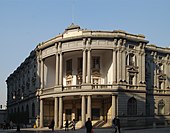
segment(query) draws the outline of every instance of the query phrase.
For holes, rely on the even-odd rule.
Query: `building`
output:
[[[149,44],[144,35],[139,34],[137,35],[128,33],[122,30],[106,31],[95,31],[82,29],[77,25],[71,24],[63,33],[45,42],[40,43],[30,54],[30,55],[7,79],[8,96],[7,103],[9,118],[22,123],[35,123],[39,127],[47,126],[53,118],[55,121],[55,127],[62,128],[66,120],[76,119],[77,122],[76,127],[83,127],[87,118],[91,118],[94,126],[99,127],[110,126],[113,118],[117,116],[120,118],[121,124],[123,126],[134,126],[158,124],[167,124],[170,119],[170,49],[168,48],[164,48]],[[18,114],[22,117],[17,118]]]

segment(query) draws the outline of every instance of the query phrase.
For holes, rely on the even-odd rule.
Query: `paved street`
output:
[[[170,127],[165,127],[167,128],[158,128],[142,129],[122,129],[122,132],[120,133],[170,133]],[[84,129],[79,129],[75,131],[70,130],[70,131],[67,132],[63,130],[56,130],[53,132],[51,130],[45,129],[41,130],[43,129],[21,129],[21,133],[82,133],[86,133],[86,130]],[[109,128],[105,129],[94,129],[94,133],[113,133],[113,130]],[[9,133],[16,132],[16,130],[0,130],[0,133]]]

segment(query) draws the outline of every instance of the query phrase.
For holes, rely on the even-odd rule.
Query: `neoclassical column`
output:
[[[87,100],[87,117],[91,119],[91,95],[88,95]]]
[[[122,75],[122,81],[125,82],[126,80],[126,53],[125,49],[126,41],[124,38],[123,43],[122,49],[121,52],[122,57],[121,55],[122,59],[122,64],[121,62],[122,65],[122,69],[121,67],[122,72],[121,77]]]
[[[85,125],[86,117],[86,104],[85,97],[86,96],[82,95],[82,100],[81,111],[82,125],[83,127]]]
[[[116,83],[117,81],[116,77],[117,79],[117,72],[116,74],[117,70],[116,72],[117,60],[116,58],[117,52],[116,50],[113,50],[113,55],[112,60],[113,58],[112,62],[113,66],[113,83]]]
[[[116,115],[116,107],[117,109],[116,104],[116,96],[114,95],[112,95],[112,119],[114,119]]]
[[[120,80],[120,70],[121,72],[120,67],[121,67],[120,64],[120,51],[118,49],[117,54],[117,84]]]
[[[44,87],[44,61],[45,60],[41,59],[41,89],[45,88]]]
[[[86,83],[86,50],[84,48],[83,53],[83,81],[81,82]]]
[[[59,97],[59,128],[62,128],[63,124],[63,101],[62,97]]]
[[[153,62],[154,70],[153,68],[154,72],[154,87],[158,87],[157,84],[157,71],[156,62],[154,60]]]
[[[122,52],[122,79],[124,83],[126,80],[126,56],[125,47],[124,50]]]
[[[43,114],[44,116],[43,112],[44,114],[43,107],[43,99],[40,99],[40,128],[44,127],[43,126]]]
[[[138,83],[141,83],[142,81],[142,63],[141,59],[142,61],[141,53],[141,51],[138,56],[138,62],[139,70],[138,79]]]
[[[58,109],[59,109],[58,105],[59,107],[58,101],[58,97],[55,97],[54,102],[54,114],[55,128],[59,127],[58,126],[58,121],[59,119],[58,118],[59,114]]]
[[[142,69],[141,67],[142,73],[142,81],[144,84],[145,80],[145,55],[144,50],[141,57],[142,61]]]
[[[62,77],[63,75],[62,76],[63,70],[63,66],[62,65],[63,61],[63,57],[61,56],[64,54],[60,53],[60,69],[59,73],[60,71],[59,76],[59,85],[62,85]]]
[[[120,66],[119,71],[119,79],[120,77],[119,81],[123,80],[122,79],[122,51],[119,51],[119,61],[120,59],[119,64],[119,68]]]
[[[122,68],[121,70],[122,66],[122,55],[121,51],[122,39],[119,39],[118,42],[118,46],[117,59],[117,82],[121,82],[119,81],[122,80]]]
[[[165,67],[164,74],[168,75],[168,65],[169,65],[167,61],[165,64]],[[165,81],[165,90],[168,86],[169,88],[169,83],[167,82],[169,82],[167,78]]]
[[[36,82],[37,80],[36,84],[37,88],[39,86],[41,82],[39,77],[41,76],[41,63],[40,56],[40,52],[37,52],[37,58],[38,56],[37,61],[37,75],[39,76],[36,76]],[[25,78],[21,80],[23,80],[23,82],[25,82]]]
[[[56,86],[60,85],[59,84],[59,76],[58,78],[59,74],[59,65],[58,52],[56,52]]]
[[[92,50],[88,49],[87,54],[88,57],[87,62],[87,75],[88,79],[87,77],[87,83],[91,83],[91,51]]]

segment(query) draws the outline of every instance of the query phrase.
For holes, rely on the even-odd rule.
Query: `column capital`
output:
[[[123,39],[123,43],[122,41],[123,45],[125,45],[127,41],[125,40],[127,39]]]
[[[87,39],[88,44],[91,44],[92,39],[90,38]]]
[[[58,47],[58,43],[56,41],[55,46],[57,49]]]
[[[86,45],[86,40],[88,39],[84,38],[83,39],[83,45]]]
[[[86,52],[87,50],[85,47],[81,50],[84,51]]]
[[[123,42],[124,41],[120,38],[119,40],[118,38],[118,46],[121,46]]]

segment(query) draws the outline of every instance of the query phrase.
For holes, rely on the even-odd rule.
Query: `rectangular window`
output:
[[[66,110],[65,116],[65,120],[71,121],[73,119],[71,118],[72,110],[70,109],[66,109],[65,112]]]
[[[70,59],[66,61],[66,73],[68,74],[72,74],[72,59]]]
[[[92,120],[100,120],[100,109],[98,108],[92,108]]]
[[[94,69],[98,69],[96,70],[100,69],[100,57],[99,56],[95,56],[93,57],[92,58],[92,68]]]
[[[78,68],[77,66],[78,70],[78,71],[82,71],[83,63],[83,58],[81,57],[79,58],[78,59]]]
[[[129,84],[133,85],[133,81],[134,77],[133,75],[129,75]]]
[[[159,81],[159,89],[164,89],[162,88],[163,82],[161,81]]]

